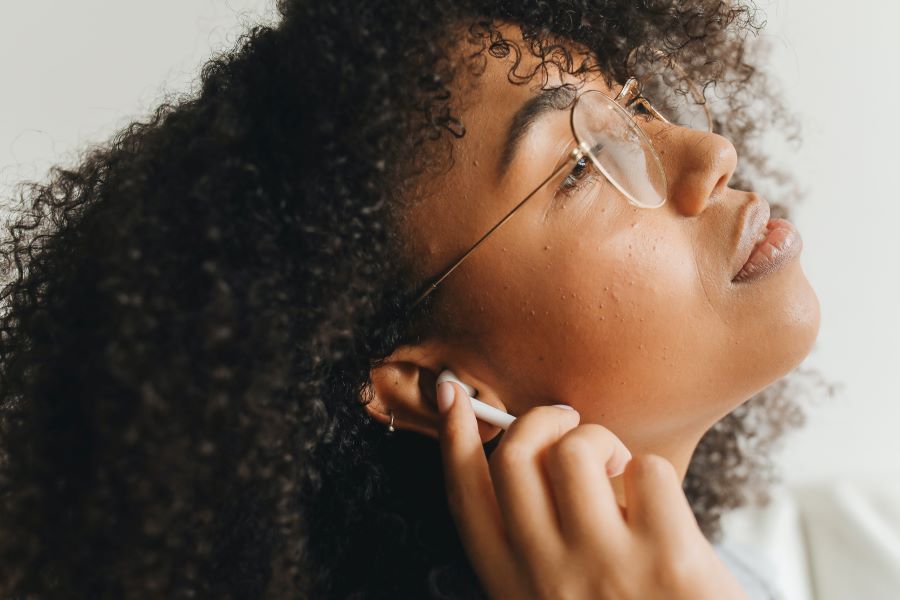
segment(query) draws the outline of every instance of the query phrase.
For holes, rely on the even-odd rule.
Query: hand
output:
[[[449,506],[469,559],[487,594],[496,599],[615,599],[720,600],[748,598],[700,531],[673,465],[659,455],[638,455],[628,462],[623,475],[627,509],[619,508],[607,472],[620,470],[629,453],[610,430],[596,424],[580,425],[577,411],[547,406],[535,407],[515,420],[487,461],[470,403],[461,387],[450,382],[454,400],[441,419],[440,436]]]

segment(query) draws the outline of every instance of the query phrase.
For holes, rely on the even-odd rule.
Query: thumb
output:
[[[497,502],[484,449],[478,431],[477,422],[467,394],[460,385],[446,380],[437,387],[437,402],[440,415],[439,436],[449,508],[472,559],[489,564],[507,553],[502,525],[503,520]]]
[[[440,440],[443,446],[447,443],[454,445],[477,443],[481,449],[480,437],[478,435],[478,423],[470,402],[467,402],[468,396],[464,389],[455,382],[445,381],[437,386],[437,403],[440,416]]]

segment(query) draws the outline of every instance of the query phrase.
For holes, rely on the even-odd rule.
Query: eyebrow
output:
[[[564,84],[557,87],[542,90],[539,94],[528,99],[514,114],[504,140],[503,146],[496,166],[498,178],[503,179],[516,157],[516,153],[522,141],[528,134],[530,130],[539,119],[555,110],[562,110],[568,108],[576,96],[576,88],[570,84]]]

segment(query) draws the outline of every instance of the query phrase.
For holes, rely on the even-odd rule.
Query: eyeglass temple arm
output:
[[[622,89],[616,97],[615,100],[622,103],[626,107],[635,102],[639,102],[653,117],[667,123],[672,124],[669,120],[655,109],[649,101],[639,94],[641,93],[635,89],[640,85],[636,78],[633,77],[628,79]]]
[[[411,310],[422,301],[447,277],[492,233],[503,224],[523,205],[548,182],[552,179],[574,159],[577,159],[580,155],[580,151],[577,147],[564,162],[559,166],[535,188],[521,201],[515,206],[497,223],[492,227],[468,250],[452,265],[441,275],[427,287],[425,291],[419,295],[410,307]]]
[[[654,117],[668,124],[673,124],[667,118],[656,110],[654,106],[635,89],[640,85],[636,78],[630,77],[614,100],[621,101],[626,107],[634,102],[640,102],[643,107]],[[708,131],[713,132],[713,118],[706,103],[705,96],[680,65],[673,63],[673,67],[684,77],[691,89],[690,90],[695,102],[703,107],[707,124]],[[656,50],[657,55],[662,55],[661,51]]]

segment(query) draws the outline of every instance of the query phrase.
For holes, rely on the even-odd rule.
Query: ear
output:
[[[436,401],[436,381],[441,371],[449,368],[462,380],[476,389],[478,399],[504,411],[505,407],[485,382],[476,377],[459,361],[450,356],[451,347],[435,342],[414,345],[400,346],[381,362],[370,369],[370,382],[363,391],[362,401],[370,416],[387,427],[390,422],[390,411],[394,416],[394,428],[415,431],[434,438],[438,438],[439,416]],[[478,421],[479,431],[484,444],[502,431],[494,426]]]

